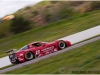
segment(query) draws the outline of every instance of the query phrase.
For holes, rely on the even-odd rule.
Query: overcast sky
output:
[[[0,18],[4,17],[6,15],[11,14],[20,9],[26,6],[35,4],[43,0],[0,0]]]

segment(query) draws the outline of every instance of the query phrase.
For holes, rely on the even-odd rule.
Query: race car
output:
[[[54,41],[49,43],[45,42],[34,42],[26,45],[20,49],[16,51],[16,49],[14,49],[6,51],[7,54],[8,52],[10,61],[12,64],[16,64],[20,63],[34,59],[38,57],[44,56],[51,53],[61,50],[65,49],[67,47],[71,46],[71,43],[68,41],[60,40],[56,40]]]

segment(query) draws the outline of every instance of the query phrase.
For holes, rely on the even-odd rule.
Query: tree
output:
[[[14,17],[16,18],[12,19],[11,30],[11,32],[14,32],[15,34],[23,32],[32,28],[30,26],[30,21],[26,20],[25,20],[21,17]]]
[[[93,1],[91,4],[91,10],[96,10],[100,9],[100,1]]]

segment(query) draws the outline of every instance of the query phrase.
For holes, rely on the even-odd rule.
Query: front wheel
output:
[[[34,54],[31,52],[27,52],[26,51],[25,56],[26,61],[33,60],[31,59],[35,58]]]
[[[60,40],[58,44],[59,51],[60,50],[64,49],[68,46],[66,46],[66,42],[62,40]]]

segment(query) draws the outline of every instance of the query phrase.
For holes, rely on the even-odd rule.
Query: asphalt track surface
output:
[[[74,45],[67,48],[63,50],[58,51],[47,55],[34,59],[30,61],[28,61],[24,63],[19,64],[8,68],[1,70],[0,69],[0,74],[13,70],[17,68],[19,68],[26,65],[30,64],[35,63],[43,59],[45,59],[52,56],[59,54],[63,52],[65,52],[72,49],[77,48],[84,45],[95,41],[100,40],[100,36],[97,37],[86,41],[85,41]]]

